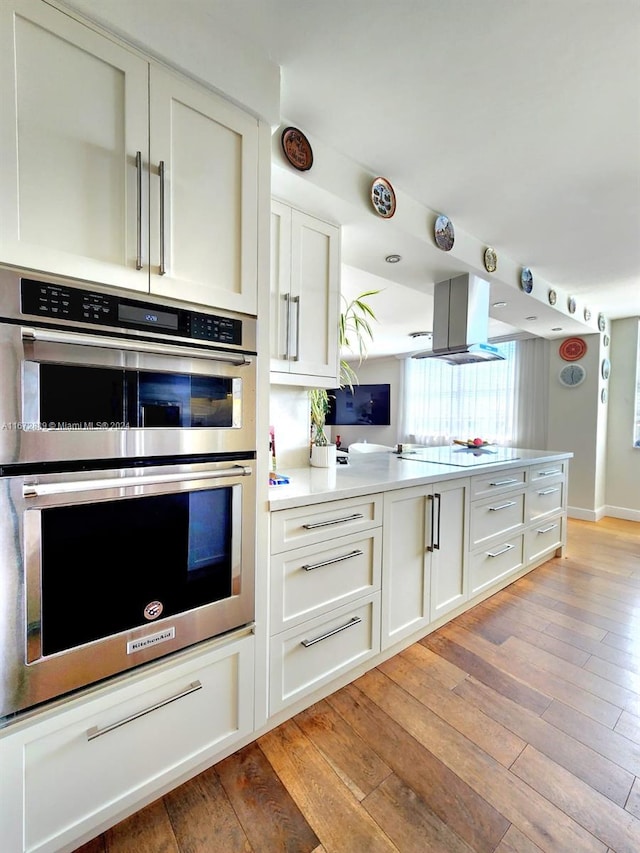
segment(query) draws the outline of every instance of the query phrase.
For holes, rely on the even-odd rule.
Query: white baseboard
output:
[[[607,505],[605,508],[605,514],[611,517],[640,522],[640,510],[636,510],[623,507],[618,507]]]
[[[582,520],[596,522],[605,517],[611,517],[640,522],[640,511],[622,507],[617,507],[606,505],[595,510],[590,510],[578,507],[567,507],[567,517]]]

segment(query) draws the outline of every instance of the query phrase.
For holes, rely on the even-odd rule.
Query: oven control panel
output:
[[[29,279],[21,278],[21,309],[23,314],[55,321],[71,321],[123,329],[154,330],[160,333],[238,347],[243,345],[243,321],[237,318],[216,314],[209,314],[108,294]]]

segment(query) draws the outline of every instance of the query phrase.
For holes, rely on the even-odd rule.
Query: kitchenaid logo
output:
[[[127,654],[131,654],[145,649],[175,638],[175,628],[171,627],[155,634],[150,635],[131,641],[127,642]]]

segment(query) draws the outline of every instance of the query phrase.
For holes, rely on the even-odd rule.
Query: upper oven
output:
[[[22,276],[7,269],[0,271],[0,365],[5,389],[0,397],[0,465],[104,459],[145,458],[211,454],[245,454],[255,452],[256,342],[256,318],[229,313],[197,312],[166,302],[146,302],[99,288],[86,289]]]

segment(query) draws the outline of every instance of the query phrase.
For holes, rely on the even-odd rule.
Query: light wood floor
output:
[[[566,557],[554,559],[382,665],[215,766],[80,849],[84,853],[276,853],[338,853],[495,851],[499,853],[640,851],[640,523],[606,519],[597,524],[570,521]]]

